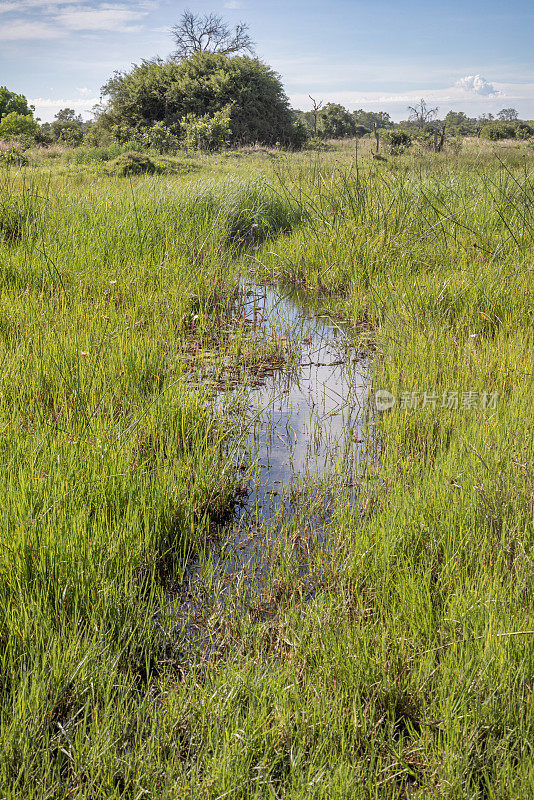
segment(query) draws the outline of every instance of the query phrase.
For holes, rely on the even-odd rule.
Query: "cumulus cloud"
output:
[[[493,84],[489,82],[482,76],[477,74],[463,77],[456,82],[455,86],[477,95],[487,97],[495,97],[502,94],[499,90],[495,88]]]

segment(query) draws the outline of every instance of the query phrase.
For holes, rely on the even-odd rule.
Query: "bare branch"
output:
[[[242,52],[254,53],[254,44],[248,32],[248,26],[244,23],[238,23],[233,32],[221,17],[215,14],[197,15],[187,9],[182,15],[178,24],[172,27],[171,32],[176,45],[176,49],[172,56],[173,60],[181,61],[196,53],[208,51],[230,55]]]
[[[409,120],[418,124],[421,128],[428,122],[435,118],[439,109],[438,107],[432,108],[428,108],[425,100],[421,99],[419,103],[414,106],[407,106],[410,113]]]
[[[308,95],[313,104],[313,108],[312,111],[314,119],[314,135],[318,134],[317,133],[318,120],[319,112],[323,105],[323,101],[318,102],[310,95]]]

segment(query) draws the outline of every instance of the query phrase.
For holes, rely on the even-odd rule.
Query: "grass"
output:
[[[534,463],[532,414],[534,153],[529,147],[471,142],[458,154],[410,153],[378,163],[352,144],[319,154],[218,156],[200,159],[198,175],[118,178],[87,165],[37,163],[2,171],[0,194],[1,277],[0,376],[2,523],[0,574],[2,660],[0,785],[4,797],[105,798],[519,798],[534,792],[532,684],[534,673],[532,578]],[[264,598],[270,614],[238,584],[216,595],[202,626],[218,647],[194,657],[171,590],[192,552],[204,552],[217,521],[230,509],[242,479],[236,463],[240,423],[214,413],[201,365],[208,350],[216,372],[229,362],[241,380],[254,365],[291,357],[278,340],[252,332],[238,308],[241,276],[297,283],[314,303],[364,324],[373,342],[372,383],[399,398],[393,409],[375,416],[381,458],[362,479],[355,508],[338,495],[327,530],[329,548],[312,551],[305,579],[290,537],[310,527],[313,503],[303,502],[296,518],[287,521]],[[456,392],[459,408],[442,408],[442,395]],[[499,393],[495,405],[481,406],[484,393]],[[469,392],[479,393],[473,408],[462,407]],[[419,394],[416,409],[400,399]]]

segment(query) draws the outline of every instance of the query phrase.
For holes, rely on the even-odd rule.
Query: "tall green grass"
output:
[[[166,176],[121,180],[99,176],[84,186],[74,176],[10,173],[2,185],[2,204],[18,209],[21,234],[1,244],[0,383],[3,544],[0,561],[2,659],[0,784],[7,797],[382,798],[528,798],[534,789],[532,762],[533,597],[532,274],[533,203],[532,154],[526,149],[491,155],[407,156],[374,165],[351,150],[275,161],[275,168],[250,160],[250,178],[178,180]],[[326,531],[330,547],[308,553],[309,574],[302,576],[296,542],[313,524],[309,501],[286,527],[264,596],[251,601],[237,585],[217,594],[205,618],[197,621],[214,644],[211,657],[191,659],[188,637],[171,590],[189,552],[204,547],[211,521],[229,508],[238,481],[231,464],[233,429],[214,414],[190,364],[204,351],[239,359],[257,347],[231,319],[243,270],[262,279],[294,281],[305,288],[315,303],[365,324],[374,344],[373,389],[437,395],[436,407],[394,408],[374,417],[381,458],[357,486],[358,506],[350,509],[340,496]],[[496,407],[462,409],[463,392],[498,392]],[[459,409],[441,409],[441,394],[458,391]]]

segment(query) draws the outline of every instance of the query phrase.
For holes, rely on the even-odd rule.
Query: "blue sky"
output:
[[[365,0],[295,1],[225,0],[177,2],[169,0],[0,0],[0,82],[30,98],[42,120],[51,120],[58,109],[69,105],[88,117],[102,85],[115,69],[125,69],[144,58],[168,55],[173,46],[168,30],[186,7],[195,12],[214,11],[233,23],[243,20],[249,24],[260,57],[279,71],[293,107],[310,108],[309,93],[319,100],[340,102],[348,107],[388,111],[394,119],[407,118],[407,106],[423,97],[443,114],[452,108],[474,115],[511,106],[517,108],[522,118],[534,119],[534,0],[450,2]]]

